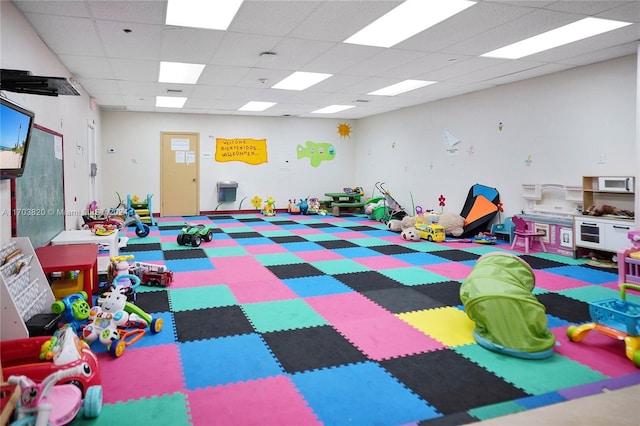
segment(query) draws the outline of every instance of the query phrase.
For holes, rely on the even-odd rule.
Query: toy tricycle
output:
[[[20,385],[21,391],[20,402],[16,411],[16,422],[11,424],[15,425],[56,426],[69,424],[84,405],[84,416],[88,418],[98,417],[102,408],[102,385],[90,386],[84,396],[84,404],[81,390],[73,384],[56,384],[67,378],[83,374],[83,366],[77,366],[72,368],[57,371],[49,375],[39,385],[26,376],[9,376],[8,383]]]
[[[199,247],[202,241],[209,242],[213,239],[213,231],[211,225],[200,224],[196,225],[188,224],[182,228],[181,233],[177,237],[177,243],[180,245],[190,245],[194,247]]]
[[[589,331],[594,330],[602,334],[625,342],[625,351],[626,355],[633,363],[636,367],[640,367],[640,305],[626,301],[626,289],[630,288],[640,292],[640,286],[632,284],[625,283],[621,285],[621,299],[608,299],[599,301],[591,302],[589,308],[590,314],[594,322],[584,324],[577,326],[573,325],[568,327],[566,333],[569,339],[574,342],[580,342],[586,335]]]

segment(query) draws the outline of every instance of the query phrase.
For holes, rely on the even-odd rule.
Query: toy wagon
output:
[[[626,283],[621,285],[621,299],[608,299],[599,301],[591,302],[589,307],[590,315],[594,322],[577,326],[573,325],[568,327],[567,331],[567,335],[570,340],[574,342],[580,342],[590,330],[595,330],[605,335],[625,342],[626,356],[633,362],[636,367],[640,367],[640,305],[626,301],[626,288],[640,291],[640,286]]]

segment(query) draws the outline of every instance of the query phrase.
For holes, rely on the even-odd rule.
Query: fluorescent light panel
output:
[[[435,81],[411,80],[406,80],[399,83],[368,93],[368,95],[393,96],[413,90],[430,85],[436,83]]]
[[[159,78],[159,82],[164,83],[195,84],[206,65],[200,64],[194,64],[174,62],[166,62],[162,61],[160,64]]]
[[[355,107],[354,105],[332,105],[313,111],[312,112],[312,113],[325,114],[330,114],[335,113],[349,109]]]
[[[274,102],[266,102],[254,101],[250,101],[240,108],[239,107],[239,111],[263,111],[277,104]]]
[[[475,4],[477,2],[464,0],[407,0],[392,10],[344,41],[345,43],[383,47],[387,48],[407,39],[424,30],[441,22]]]
[[[623,27],[632,24],[627,22],[618,21],[589,17],[561,27],[546,32],[481,55],[484,57],[489,57],[509,59],[517,59],[543,51]]]
[[[187,99],[186,97],[176,97],[156,96],[156,107],[175,108],[183,108],[184,105]]]
[[[166,24],[178,26],[222,30],[227,30],[234,17],[242,4],[243,0],[169,0],[167,6]]]
[[[303,90],[316,84],[332,76],[332,74],[305,72],[295,72],[290,75],[273,86],[274,89],[295,90]]]

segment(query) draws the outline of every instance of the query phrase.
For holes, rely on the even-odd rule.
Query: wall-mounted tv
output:
[[[22,176],[25,168],[32,129],[34,122],[34,113],[3,97],[0,97],[0,179],[10,179]]]

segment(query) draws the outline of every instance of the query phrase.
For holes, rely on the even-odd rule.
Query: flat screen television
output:
[[[3,97],[0,98],[0,179],[12,179],[22,176],[24,172],[34,120],[34,113]]]

